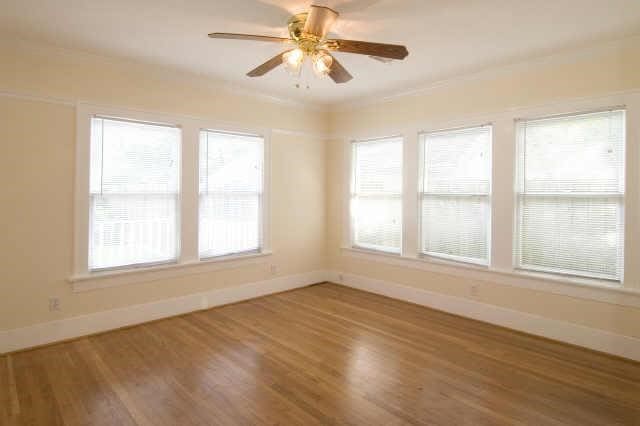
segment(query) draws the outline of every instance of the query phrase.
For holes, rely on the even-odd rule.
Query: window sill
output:
[[[571,277],[527,271],[515,270],[502,270],[476,264],[457,262],[441,259],[382,254],[366,250],[342,247],[343,255],[364,260],[384,263],[397,266],[456,276],[461,278],[478,280],[556,294],[566,296],[632,307],[640,308],[640,291],[635,289],[627,288],[604,281],[594,279]]]
[[[264,263],[264,258],[271,255],[272,251],[232,255],[178,263],[164,264],[146,267],[105,271],[71,276],[68,280],[71,284],[74,292],[80,292],[123,285],[152,281],[208,272],[225,269],[231,269],[252,264]]]

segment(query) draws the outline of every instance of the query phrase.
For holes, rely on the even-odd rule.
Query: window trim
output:
[[[112,271],[129,270],[133,270],[177,263],[180,257],[181,247],[181,212],[182,182],[179,178],[177,193],[172,195],[175,195],[176,209],[176,249],[175,258],[154,261],[134,263],[111,266],[100,268],[91,268],[87,263],[88,273],[106,273]],[[89,118],[89,132],[91,132],[92,120],[97,119],[108,120],[136,124],[141,124],[169,128],[178,129],[181,134],[178,141],[179,147],[178,160],[180,164],[178,166],[178,177],[182,177],[182,149],[183,139],[181,126],[168,122],[158,122],[111,116],[100,114],[92,114]],[[89,210],[89,227],[88,232],[91,233],[91,205],[93,201],[94,194],[89,190],[88,198]],[[168,193],[152,193],[148,195],[171,195]],[[91,179],[91,163],[89,163],[89,179]],[[122,193],[114,193],[108,195],[122,196]],[[87,252],[87,258],[90,256],[90,243]],[[91,135],[88,142],[91,151]],[[87,240],[91,239],[88,235]]]
[[[593,96],[593,97],[558,100],[544,104],[517,106],[486,113],[464,113],[454,117],[451,113],[422,118],[389,127],[372,124],[370,128],[333,137],[342,145],[342,218],[340,254],[346,262],[352,257],[372,262],[380,262],[401,267],[411,267],[432,272],[463,276],[470,279],[469,269],[482,271],[482,279],[501,285],[512,285],[540,291],[631,306],[640,306],[640,262],[629,261],[640,249],[640,220],[635,217],[640,205],[640,177],[640,147],[637,143],[640,137],[640,91],[635,90]],[[515,185],[516,137],[516,120],[525,117],[529,119],[622,108],[626,110],[625,194],[624,213],[624,258],[626,259],[622,282],[613,283],[609,280],[581,278],[549,273],[524,271],[516,269],[513,262],[513,241],[515,223],[516,189]],[[349,213],[351,157],[350,142],[382,134],[402,134],[404,138],[405,161],[404,176],[404,194],[417,193],[418,171],[410,167],[417,155],[419,133],[436,131],[449,128],[471,127],[488,122],[493,123],[492,162],[491,263],[487,266],[463,263],[442,259],[418,256],[417,235],[417,197],[406,195],[403,200],[404,242],[402,255],[389,255],[351,247],[349,236],[350,228]]]
[[[249,128],[245,126],[218,122],[201,118],[135,110],[77,102],[76,107],[76,128],[74,206],[74,248],[72,273],[68,280],[73,284],[74,291],[81,291],[155,279],[159,276],[172,276],[189,273],[193,270],[210,270],[238,266],[239,262],[254,262],[271,254],[270,194],[271,190],[271,130],[264,128]],[[88,265],[90,196],[89,191],[91,126],[90,119],[96,116],[131,121],[172,126],[181,129],[180,175],[179,214],[179,247],[178,260],[153,264],[140,264],[90,271]],[[249,134],[264,138],[264,161],[262,219],[262,248],[257,251],[200,259],[198,253],[198,211],[199,207],[198,186],[199,135],[201,130],[212,130],[223,132]]]
[[[539,274],[558,277],[573,281],[585,280],[598,282],[606,286],[623,287],[625,278],[626,243],[627,237],[627,193],[628,189],[627,174],[629,149],[628,136],[628,128],[627,105],[616,105],[618,106],[600,107],[585,109],[578,109],[571,112],[566,112],[536,116],[527,118],[517,117],[513,119],[515,152],[513,163],[514,171],[513,175],[514,195],[513,199],[512,262],[513,271],[526,274]],[[621,177],[623,181],[623,192],[607,193],[544,193],[540,194],[521,192],[519,188],[519,168],[524,166],[519,164],[520,160],[520,151],[524,146],[524,134],[521,130],[522,124],[531,121],[539,121],[550,120],[622,110],[624,118],[624,134]],[[618,207],[622,218],[621,247],[617,248],[621,256],[618,260],[621,264],[620,278],[613,278],[601,275],[585,273],[581,274],[566,271],[554,270],[542,266],[528,265],[523,264],[519,258],[520,254],[517,249],[517,245],[522,237],[519,228],[519,218],[521,206],[521,198],[528,196],[537,196],[561,197],[585,199],[594,198],[615,198],[619,199]]]

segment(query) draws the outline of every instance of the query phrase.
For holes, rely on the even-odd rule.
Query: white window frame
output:
[[[207,132],[237,136],[258,137],[262,139],[263,149],[263,160],[262,191],[260,194],[260,206],[259,231],[259,235],[258,239],[260,244],[258,248],[221,255],[202,256],[198,249],[198,258],[202,261],[214,260],[224,258],[234,257],[258,254],[264,251],[265,242],[264,238],[267,227],[265,227],[266,214],[265,203],[265,195],[268,191],[266,189],[267,182],[266,177],[267,173],[266,169],[267,149],[267,140],[263,135],[218,129],[205,128],[201,128],[198,134],[198,145],[199,147],[200,135],[203,132]],[[198,210],[200,207],[200,191],[198,186]],[[198,152],[198,162],[200,157]],[[199,215],[198,217],[198,225],[199,223]]]
[[[594,198],[607,198],[616,199],[620,215],[622,219],[622,246],[617,248],[619,255],[618,261],[621,262],[621,275],[619,279],[600,277],[596,274],[582,273],[558,272],[545,267],[532,265],[528,266],[522,264],[519,254],[515,248],[522,236],[519,223],[520,211],[522,207],[522,199],[529,195],[536,195],[520,191],[518,179],[518,167],[525,167],[518,164],[521,160],[519,150],[523,149],[524,137],[520,127],[528,121],[533,121],[567,117],[579,117],[583,115],[615,111],[623,111],[626,127],[627,115],[625,107],[608,107],[591,110],[585,110],[567,113],[521,118],[514,120],[516,139],[516,150],[514,181],[515,195],[513,237],[514,244],[513,259],[514,269],[519,271],[545,274],[606,282],[619,286],[624,280],[625,254],[624,246],[626,237],[625,232],[627,218],[625,213],[627,186],[626,178],[627,160],[627,147],[628,141],[625,128],[625,133],[623,137],[623,155],[621,172],[623,183],[623,193],[582,193],[578,194],[570,193],[559,195],[545,195],[550,198],[557,197],[572,197],[579,199],[588,200]]]
[[[77,103],[76,108],[76,163],[74,197],[74,251],[72,275],[69,279],[75,291],[82,291],[189,274],[229,268],[251,263],[262,262],[260,258],[271,255],[270,197],[271,187],[271,130],[262,128],[249,128],[245,126],[218,122],[200,118],[134,110],[83,103]],[[182,129],[179,210],[180,223],[179,236],[179,256],[177,262],[138,265],[91,272],[88,267],[89,244],[90,198],[89,189],[90,167],[91,118],[96,116],[133,121],[170,125]],[[244,253],[201,259],[198,252],[198,213],[199,209],[198,184],[198,156],[200,130],[212,130],[224,132],[248,134],[261,137],[264,141],[264,177],[262,215],[262,247],[258,252]]]
[[[361,139],[353,139],[349,141],[349,170],[348,174],[349,178],[348,191],[349,194],[347,211],[349,224],[348,229],[349,234],[348,238],[349,246],[356,250],[369,251],[375,253],[380,253],[392,256],[401,256],[404,251],[404,196],[405,192],[404,183],[405,157],[405,143],[404,136],[400,134],[394,134],[389,136],[376,137],[372,137]],[[378,249],[357,244],[355,240],[353,225],[353,216],[351,211],[352,201],[355,194],[355,165],[353,162],[353,153],[355,149],[355,145],[359,143],[373,143],[391,139],[401,139],[402,160],[401,169],[402,184],[399,195],[397,197],[400,201],[401,205],[400,242],[400,247],[398,253]],[[391,198],[397,196],[388,196]]]
[[[486,123],[484,124],[418,132],[419,155],[418,158],[419,163],[418,167],[419,171],[418,196],[418,211],[417,215],[418,219],[417,234],[418,242],[418,256],[423,258],[440,259],[467,264],[486,266],[491,264],[492,209],[492,192],[493,178],[492,174],[493,162],[493,123]],[[423,189],[425,169],[424,171],[425,150],[428,136],[435,134],[469,130],[484,127],[488,127],[490,136],[489,145],[489,167],[490,171],[489,184],[489,190],[487,194],[452,194],[461,197],[485,197],[489,210],[487,221],[487,259],[474,259],[441,253],[431,252],[424,252],[422,245],[422,219],[421,204],[425,195],[430,195]],[[446,193],[431,193],[431,195],[442,196],[449,195]]]
[[[633,260],[640,251],[640,167],[640,91],[629,91],[619,93],[555,102],[544,105],[516,107],[484,114],[469,114],[450,119],[425,119],[400,126],[372,128],[363,133],[337,136],[343,145],[343,167],[341,256],[419,270],[528,289],[627,306],[640,307],[640,262]],[[624,256],[625,262],[622,282],[613,282],[609,280],[521,270],[515,267],[513,252],[516,221],[517,190],[516,183],[516,123],[518,119],[580,113],[607,109],[626,109],[626,121],[624,232]],[[420,256],[419,239],[419,134],[454,128],[474,127],[479,123],[492,123],[491,248],[489,265],[483,265],[458,262],[454,260]],[[351,247],[349,213],[351,161],[350,141],[370,138],[372,134],[400,134],[404,136],[403,191],[403,250],[400,256]]]

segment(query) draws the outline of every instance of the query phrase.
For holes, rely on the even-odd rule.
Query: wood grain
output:
[[[325,424],[387,425],[414,424],[445,425],[640,425],[640,364],[333,284],[322,284],[239,303],[0,357],[0,425],[245,425],[268,424],[302,425]]]
[[[398,60],[402,60],[408,56],[408,51],[406,47],[402,45],[398,45],[351,40],[335,39],[337,40],[328,40],[326,43],[327,48],[339,52],[361,54],[385,58],[389,58]]]

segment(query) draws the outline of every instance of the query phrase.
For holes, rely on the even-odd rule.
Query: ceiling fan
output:
[[[338,17],[339,13],[327,7],[311,5],[309,12],[300,13],[292,16],[288,21],[289,38],[257,35],[226,33],[210,33],[209,37],[213,38],[247,40],[283,43],[293,43],[295,47],[277,55],[247,73],[248,77],[256,77],[261,76],[283,64],[288,72],[294,75],[299,75],[306,57],[311,58],[315,74],[321,77],[327,75],[336,83],[344,83],[352,79],[350,73],[329,52],[342,52],[368,55],[375,59],[383,58],[403,60],[408,54],[407,47],[398,45],[339,39],[327,39],[326,36]]]

